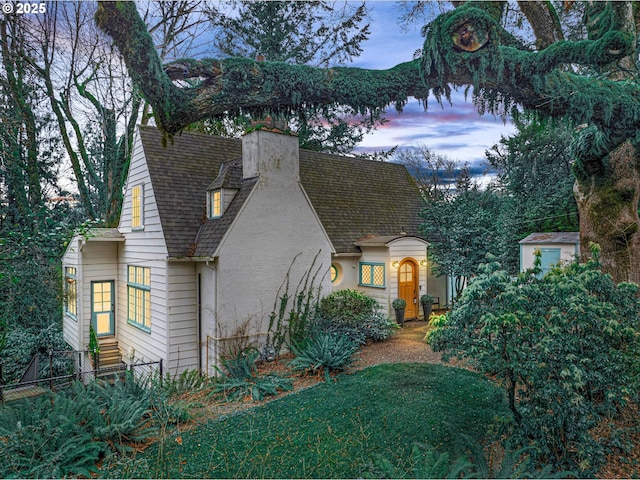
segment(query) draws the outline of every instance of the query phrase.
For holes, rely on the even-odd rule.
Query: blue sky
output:
[[[453,106],[446,104],[442,108],[434,99],[430,97],[428,112],[415,100],[409,103],[401,114],[397,114],[393,108],[388,109],[386,118],[390,121],[366,137],[358,149],[362,151],[376,151],[387,150],[395,146],[402,148],[409,148],[418,144],[424,144],[437,153],[446,155],[451,159],[469,163],[473,165],[481,163],[484,159],[484,152],[500,140],[501,134],[506,136],[516,131],[510,121],[504,123],[501,119],[488,115],[480,116],[474,108],[470,100],[465,102],[463,91],[453,95]],[[421,25],[409,26],[404,33],[397,23],[401,12],[397,2],[385,0],[369,1],[370,10],[371,38],[363,44],[363,54],[349,66],[378,69],[385,69],[412,59],[415,50],[421,48],[423,39],[420,33]]]

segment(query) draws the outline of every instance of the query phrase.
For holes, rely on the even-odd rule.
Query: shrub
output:
[[[378,342],[389,338],[399,326],[379,310],[379,306],[374,299],[354,290],[341,290],[332,293],[321,300],[319,312],[310,326],[309,335],[311,337],[321,334],[330,334],[346,336],[356,345],[362,345],[369,341]]]
[[[394,299],[392,303],[392,308],[395,310],[402,310],[406,308],[406,302],[404,299],[398,298],[396,299]]]
[[[578,471],[580,476],[592,474],[603,460],[603,445],[599,445],[590,432],[600,419],[612,415],[631,398],[637,398],[638,380],[636,368],[640,349],[637,341],[640,312],[639,286],[627,283],[615,284],[609,276],[601,273],[597,260],[583,265],[575,264],[555,268],[542,278],[537,278],[535,270],[520,275],[513,280],[495,261],[481,266],[477,277],[471,282],[453,311],[437,323],[427,340],[435,350],[445,352],[444,358],[452,355],[470,360],[474,367],[499,379],[507,392],[510,406],[518,426],[516,431],[524,445],[533,445],[531,454],[536,460],[551,464],[554,468]]]
[[[249,348],[239,352],[236,356],[222,360],[224,370],[222,379],[213,386],[211,395],[224,394],[226,401],[235,401],[250,397],[254,400],[260,401],[267,395],[277,395],[279,390],[291,390],[293,385],[291,380],[273,375],[258,375],[256,362],[260,354],[256,348]]]
[[[320,301],[320,316],[331,319],[335,321],[351,322],[369,315],[377,309],[378,305],[376,300],[356,290],[345,289],[333,292]]]
[[[112,450],[123,452],[132,450],[131,444],[138,444],[149,440],[157,435],[153,402],[157,400],[155,391],[141,388],[129,374],[123,381],[93,383],[86,387],[80,383],[74,383],[68,391],[46,395],[13,403],[0,408],[0,455],[5,461],[0,463],[0,477],[55,478],[74,476],[91,477],[99,460]]]
[[[420,298],[420,303],[423,305],[431,305],[434,303],[435,299],[436,298],[428,294],[423,294]]]
[[[358,347],[347,337],[343,335],[337,335],[324,333],[316,336],[299,345],[292,346],[292,351],[296,357],[289,364],[294,371],[301,371],[316,374],[324,373],[325,379],[329,381],[331,372],[343,370],[350,366],[353,360],[353,356]]]

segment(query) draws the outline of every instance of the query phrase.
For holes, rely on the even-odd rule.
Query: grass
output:
[[[235,478],[353,478],[371,474],[372,459],[377,455],[383,456],[404,471],[410,471],[412,446],[417,443],[427,443],[454,459],[463,453],[467,445],[460,433],[464,433],[481,443],[499,418],[510,418],[501,390],[477,374],[461,369],[428,364],[389,364],[369,368],[351,375],[340,375],[336,382],[324,383],[227,418],[219,419],[182,434],[180,442],[170,439],[112,467],[102,473],[110,477]]]

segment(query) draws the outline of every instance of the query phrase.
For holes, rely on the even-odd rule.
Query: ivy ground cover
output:
[[[369,368],[351,375],[341,375],[334,381],[321,384],[247,411],[203,425],[181,435],[179,442],[168,440],[137,454],[136,458],[122,463],[102,473],[110,477],[227,478],[354,478],[370,475],[374,458],[382,456],[402,469],[411,470],[411,451],[414,444],[429,444],[441,452],[448,452],[451,459],[460,456],[468,445],[462,435],[466,434],[481,444],[499,419],[509,419],[510,415],[501,390],[477,374],[461,369],[428,364],[388,364]]]

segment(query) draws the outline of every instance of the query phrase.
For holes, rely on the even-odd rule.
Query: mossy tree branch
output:
[[[430,88],[439,100],[450,95],[450,86],[473,85],[476,102],[481,110],[496,112],[517,104],[550,116],[570,116],[580,123],[591,122],[606,133],[613,149],[636,126],[640,118],[639,90],[633,86],[579,76],[563,69],[568,63],[597,68],[629,54],[633,40],[626,32],[608,31],[597,39],[578,42],[556,42],[541,52],[530,52],[503,45],[504,32],[492,15],[474,6],[466,5],[440,17],[432,24],[425,42],[424,55],[419,61],[407,62],[385,71],[348,68],[319,69],[310,67],[233,58],[224,60],[180,60],[165,66],[161,64],[145,25],[132,2],[100,2],[96,19],[100,27],[112,36],[123,56],[134,81],[152,105],[159,125],[171,134],[200,119],[240,110],[258,112],[294,111],[301,106],[321,109],[325,105],[349,105],[362,114],[394,104],[401,109],[409,96],[425,99]],[[462,50],[456,43],[469,45],[469,51]],[[581,92],[589,92],[588,97],[599,101],[590,101]]]

